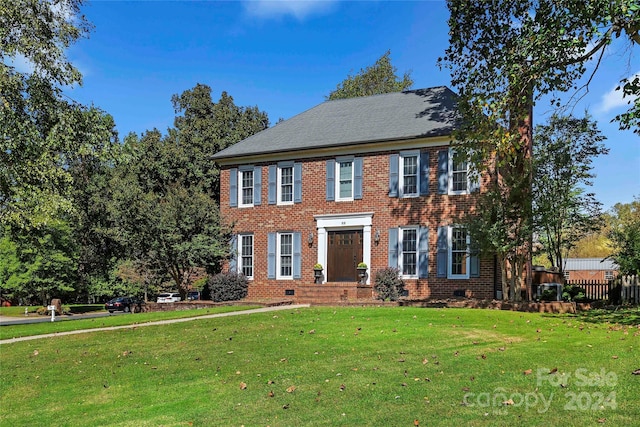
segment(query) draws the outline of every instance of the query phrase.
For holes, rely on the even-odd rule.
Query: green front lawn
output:
[[[585,322],[578,319],[493,310],[396,308],[327,308],[323,307],[193,321],[186,323],[82,334],[1,345],[0,350],[0,425],[18,426],[55,424],[79,426],[111,425],[122,426],[290,426],[301,425],[388,426],[469,425],[478,426],[513,425],[634,425],[640,418],[640,376],[631,373],[640,367],[640,327]]]

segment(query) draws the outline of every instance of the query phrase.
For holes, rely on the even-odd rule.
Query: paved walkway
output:
[[[213,314],[186,318],[171,319],[159,321],[154,321],[146,323],[139,323],[127,325],[78,330],[54,333],[39,335],[22,337],[0,340],[0,344],[8,344],[17,342],[70,335],[102,331],[137,328],[148,326],[152,326],[193,321],[196,320],[241,315],[256,313],[289,310],[293,309],[306,308],[310,307],[310,304],[296,304],[292,305],[286,305],[269,307],[265,307],[254,309],[238,311]]]

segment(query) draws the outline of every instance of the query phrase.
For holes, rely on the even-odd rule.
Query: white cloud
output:
[[[301,21],[313,14],[324,14],[331,10],[332,6],[336,3],[336,0],[248,0],[244,2],[244,7],[248,14],[262,19],[277,18],[283,16],[290,15]]]
[[[617,85],[602,96],[601,101],[597,108],[598,112],[607,113],[613,110],[627,105],[635,100],[638,96],[627,96],[623,98],[623,93],[622,89],[616,90]],[[629,78],[630,81],[636,78],[640,78],[640,72],[639,72]]]

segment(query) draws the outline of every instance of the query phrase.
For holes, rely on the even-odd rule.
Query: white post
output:
[[[55,320],[55,312],[56,306],[52,305],[50,305],[46,308],[51,311],[51,322],[54,322]]]

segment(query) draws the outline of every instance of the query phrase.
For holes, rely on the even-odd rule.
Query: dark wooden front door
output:
[[[328,231],[327,272],[327,281],[332,282],[351,282],[358,281],[357,271],[356,269],[357,265],[362,259],[363,252],[362,231]]]

